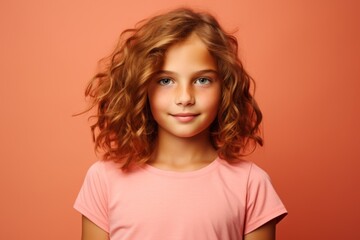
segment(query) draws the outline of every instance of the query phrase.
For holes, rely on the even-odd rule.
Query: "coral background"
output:
[[[0,151],[1,155],[0,184],[1,193],[0,216],[1,239],[50,239],[55,240],[80,239],[80,215],[72,207],[87,169],[97,158],[94,153],[87,116],[72,117],[73,114],[85,109],[86,105],[83,94],[86,84],[95,72],[97,60],[111,52],[121,31],[130,27],[143,18],[180,6],[189,6],[209,11],[215,14],[227,31],[238,30],[236,34],[239,39],[240,55],[247,69],[257,82],[257,98],[264,114],[265,146],[254,153],[250,158],[267,171],[289,211],[289,215],[278,225],[278,240],[315,239],[359,239],[360,195],[360,147],[358,138],[360,134],[360,32],[359,1],[342,0],[276,0],[272,1],[228,0],[176,0],[128,1],[116,0],[39,1],[13,0],[0,2],[0,66],[1,70],[0,101]]]

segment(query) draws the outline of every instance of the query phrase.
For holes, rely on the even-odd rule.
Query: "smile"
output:
[[[189,122],[196,118],[196,117],[200,115],[199,114],[191,113],[181,113],[177,114],[171,114],[169,115],[173,117],[180,122],[185,123]]]

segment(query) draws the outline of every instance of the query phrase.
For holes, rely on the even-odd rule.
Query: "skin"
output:
[[[249,233],[244,236],[244,240],[275,240],[276,238],[276,220],[271,220],[273,221],[270,221],[261,226],[252,232]]]
[[[212,145],[210,140],[209,127],[217,115],[221,94],[221,81],[218,77],[216,61],[209,53],[205,45],[196,34],[192,34],[186,40],[172,46],[166,52],[162,69],[150,84],[148,92],[149,102],[153,116],[158,124],[158,137],[152,159],[147,163],[157,168],[172,171],[190,171],[202,168],[212,162],[217,156],[216,151]],[[82,218],[82,240],[102,240],[109,239],[108,233],[97,226],[85,217]],[[275,240],[275,221],[270,221],[252,232],[244,236],[244,240]]]
[[[109,237],[108,233],[89,220],[89,219],[84,216],[82,216],[82,235],[81,239],[84,240],[108,240],[109,238]]]
[[[148,95],[152,114],[158,125],[158,135],[156,148],[150,164],[158,168],[176,171],[187,171],[200,168],[208,164],[216,158],[217,154],[210,141],[209,128],[210,125],[216,117],[220,100],[221,92],[221,81],[218,77],[217,72],[217,66],[214,60],[201,40],[196,35],[192,35],[184,41],[174,45],[169,48],[166,53],[162,69],[149,86]]]

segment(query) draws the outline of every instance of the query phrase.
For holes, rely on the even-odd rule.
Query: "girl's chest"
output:
[[[204,239],[204,235],[209,239],[219,239],[218,237],[214,238],[206,234],[217,236],[223,234],[225,235],[221,239],[232,239],[227,236],[230,233],[238,239],[242,232],[242,228],[245,215],[244,203],[246,195],[234,185],[222,182],[215,178],[168,179],[158,178],[151,178],[146,181],[130,181],[127,186],[112,188],[111,198],[109,202],[109,217],[110,222],[115,223],[111,228],[117,233],[133,232],[135,233],[140,231],[151,235],[158,236],[167,232],[166,236],[170,239],[168,234],[181,234],[181,239]],[[154,238],[143,238],[146,236],[137,236],[137,239],[156,239]]]

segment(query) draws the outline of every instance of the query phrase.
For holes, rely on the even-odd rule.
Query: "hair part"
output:
[[[190,34],[195,33],[204,42],[217,64],[219,76],[222,80],[222,96],[217,117],[211,126],[212,142],[220,157],[229,161],[235,160],[246,153],[249,146],[263,145],[259,127],[262,119],[261,112],[249,88],[255,83],[245,70],[238,56],[238,44],[236,38],[223,30],[216,19],[211,14],[198,12],[186,8],[182,8],[139,22],[135,28],[126,30],[120,35],[120,39],[113,53],[102,61],[106,66],[95,75],[86,88],[85,95],[91,98],[91,108],[97,108],[97,113],[93,117],[97,120],[91,127],[94,139],[96,151],[102,151],[104,160],[112,160],[122,164],[122,168],[126,169],[134,163],[142,164],[148,161],[152,155],[157,134],[157,125],[152,116],[147,96],[148,84],[156,73],[162,66],[165,53],[170,46],[186,39]]]

